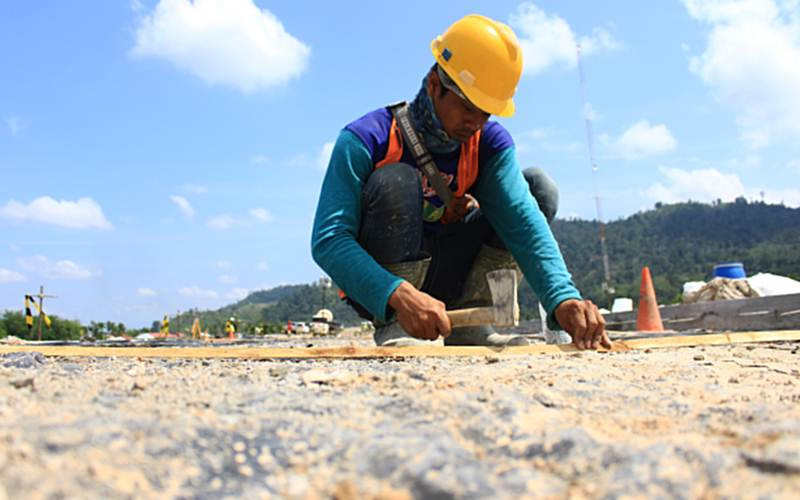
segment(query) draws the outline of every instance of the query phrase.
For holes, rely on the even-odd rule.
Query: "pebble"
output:
[[[19,368],[23,368],[27,369],[34,368],[39,368],[43,366],[47,363],[45,356],[41,353],[37,352],[15,352],[5,354],[1,357],[5,360],[3,364],[4,367]]]
[[[25,378],[16,379],[9,382],[14,388],[19,389],[29,387],[34,390],[34,377],[23,377]]]

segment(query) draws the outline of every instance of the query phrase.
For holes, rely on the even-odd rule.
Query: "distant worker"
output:
[[[169,319],[168,315],[164,315],[161,326],[161,330],[160,331],[163,338],[167,338],[169,335]]]
[[[469,15],[457,21],[431,43],[434,61],[413,101],[379,108],[347,125],[336,140],[319,199],[311,239],[313,258],[347,296],[348,302],[365,318],[376,322],[375,343],[384,346],[419,345],[442,336],[446,345],[521,345],[529,343],[523,336],[501,335],[490,326],[452,328],[445,310],[492,304],[485,273],[495,269],[519,267],[543,304],[551,328],[567,330],[578,348],[610,347],[604,320],[593,302],[582,299],[572,280],[548,224],[556,216],[558,193],[553,181],[539,169],[520,170],[511,135],[489,116],[511,117],[515,110],[513,98],[522,70],[522,49],[510,27],[481,15]]]
[[[229,339],[233,339],[235,338],[236,330],[236,326],[235,319],[236,318],[232,317],[228,320],[227,320],[224,328],[226,333],[227,333]]]

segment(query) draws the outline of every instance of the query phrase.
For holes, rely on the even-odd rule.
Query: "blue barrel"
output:
[[[746,274],[742,262],[728,262],[726,263],[722,263],[714,266],[713,273],[713,277],[720,277],[736,279],[745,278]]]

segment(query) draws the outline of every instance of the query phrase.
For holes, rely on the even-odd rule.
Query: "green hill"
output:
[[[240,331],[249,331],[256,326],[260,326],[271,332],[280,331],[288,320],[299,321],[307,321],[323,306],[333,312],[335,320],[346,325],[356,325],[361,321],[357,314],[338,297],[338,292],[335,288],[323,289],[317,284],[305,284],[301,285],[283,285],[272,289],[253,292],[242,300],[214,311],[204,311],[190,310],[180,316],[178,325],[190,325],[195,317],[199,318],[203,329],[212,332],[221,332],[227,319],[233,316],[238,320]],[[171,319],[171,325],[176,320]]]
[[[617,295],[637,298],[641,270],[644,265],[650,267],[659,301],[669,303],[678,301],[685,281],[708,280],[715,264],[730,261],[742,262],[748,275],[767,272],[798,278],[800,274],[800,209],[791,209],[781,205],[750,203],[741,198],[732,203],[716,203],[712,205],[691,202],[671,205],[657,205],[655,210],[646,211],[606,224],[606,236],[612,279]],[[557,220],[552,227],[574,279],[583,294],[601,304],[606,302],[601,288],[603,272],[597,224],[591,221],[571,220]]]
[[[708,280],[715,264],[728,261],[741,261],[749,274],[768,272],[800,279],[800,209],[791,209],[784,206],[748,202],[741,198],[732,203],[657,205],[654,210],[645,211],[606,224],[607,245],[616,295],[637,298],[641,268],[646,265],[650,267],[659,301],[667,303],[679,301],[682,285],[685,281]],[[200,317],[204,327],[220,332],[227,317],[234,316],[242,321],[245,329],[258,324],[267,324],[278,330],[288,319],[306,321],[324,304],[333,311],[336,320],[346,324],[357,324],[360,320],[351,308],[338,299],[335,289],[322,290],[318,284],[286,285],[252,293],[241,301],[214,311],[188,311],[180,321],[180,325],[189,325],[194,317]],[[597,223],[592,220],[555,220],[552,228],[575,282],[584,295],[601,305],[608,305],[602,290],[603,273]],[[525,281],[520,288],[520,303],[523,317],[535,317],[535,296]]]

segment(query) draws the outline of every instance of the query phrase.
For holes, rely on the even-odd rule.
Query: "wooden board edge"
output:
[[[190,359],[244,359],[257,360],[280,359],[349,359],[374,358],[500,356],[512,356],[580,352],[574,345],[555,345],[537,344],[537,345],[496,348],[477,346],[364,347],[359,346],[295,348],[245,347],[123,347],[51,346],[34,346],[30,345],[0,346],[0,354],[19,352],[38,352],[46,356],[81,357],[183,358]],[[784,341],[800,341],[800,330],[786,330],[784,331],[734,332],[681,336],[657,337],[614,341],[611,349],[600,349],[599,352],[620,352],[660,348]]]

